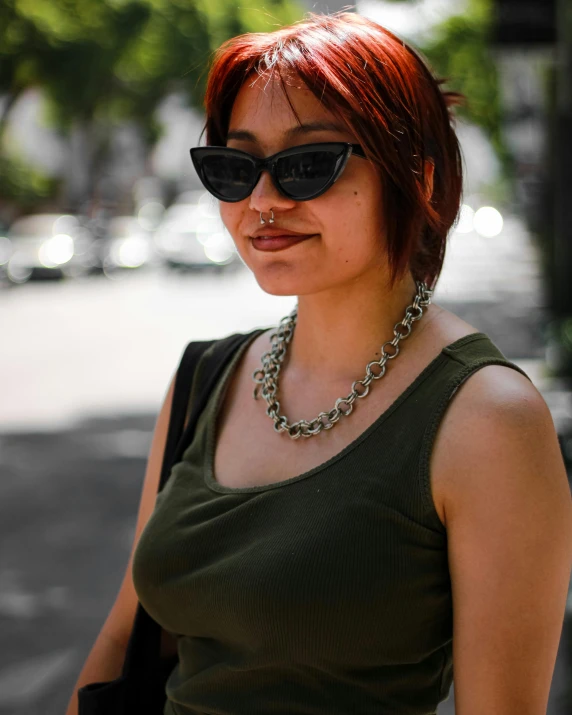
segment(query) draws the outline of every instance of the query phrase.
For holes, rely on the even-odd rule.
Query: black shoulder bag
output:
[[[177,656],[167,659],[160,659],[161,629],[139,603],[126,653],[122,675],[113,681],[87,684],[78,689],[78,715],[159,715],[163,713],[166,698],[165,689],[166,680],[179,660]],[[190,342],[185,350],[176,374],[172,406],[160,480],[159,491],[163,488],[170,475],[172,467],[181,460],[182,455],[192,440],[198,419],[223,369],[240,345],[254,334],[264,330],[257,330],[246,334],[238,333],[218,341],[208,364],[203,383],[194,386],[188,426],[183,430],[191,395],[195,370],[201,356],[215,341]]]

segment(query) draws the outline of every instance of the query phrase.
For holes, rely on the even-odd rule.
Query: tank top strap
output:
[[[472,365],[477,369],[482,366],[480,363],[483,359],[488,364],[501,364],[514,368],[530,379],[526,372],[516,364],[506,358],[506,357],[486,333],[481,332],[477,332],[465,336],[452,344],[444,348],[442,352],[454,360],[466,366]]]
[[[445,413],[455,394],[464,382],[480,369],[489,365],[501,365],[518,371],[530,380],[526,372],[519,366],[505,357],[503,353],[485,333],[480,332],[465,336],[442,350],[439,363],[429,376],[419,387],[415,394],[416,418],[419,429],[416,433],[417,437],[417,449],[413,450],[418,461],[418,471],[419,485],[424,506],[424,515],[430,524],[445,534],[445,528],[440,519],[436,510],[431,488],[430,461],[437,433]]]

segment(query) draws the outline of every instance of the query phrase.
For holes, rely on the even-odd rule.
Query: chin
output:
[[[280,296],[297,296],[316,292],[320,289],[316,284],[315,277],[296,275],[291,266],[277,264],[263,268],[259,266],[254,270],[250,267],[256,281],[262,290],[269,295]]]
[[[267,278],[263,279],[254,272],[254,276],[261,289],[267,294],[275,296],[297,296],[301,294],[299,283],[276,279],[272,280]]]
[[[244,251],[241,255],[243,262],[250,270],[261,289],[267,294],[277,296],[294,296],[309,295],[329,289],[336,281],[335,266],[329,272],[327,266],[332,263],[326,261],[324,256],[318,257],[314,256],[306,257],[295,254],[297,247],[292,247],[293,255],[289,250],[269,253],[265,255],[256,251]],[[339,280],[343,282],[345,276],[339,276]]]

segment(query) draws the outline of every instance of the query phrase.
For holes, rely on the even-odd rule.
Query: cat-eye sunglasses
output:
[[[252,192],[264,170],[269,171],[275,186],[280,193],[291,200],[306,201],[317,197],[327,191],[340,176],[351,154],[366,158],[361,145],[344,142],[331,142],[301,145],[284,150],[266,158],[261,158],[237,149],[220,146],[195,147],[190,150],[192,160],[199,177],[205,188],[218,199],[225,202],[239,202],[248,197]]]

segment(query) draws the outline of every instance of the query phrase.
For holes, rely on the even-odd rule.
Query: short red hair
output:
[[[208,78],[205,98],[206,122],[204,129],[208,145],[226,146],[231,111],[238,92],[250,73],[278,75],[284,88],[284,76],[298,76],[322,104],[350,128],[379,172],[383,188],[388,254],[392,283],[410,268],[414,279],[426,282],[433,289],[443,266],[447,235],[459,212],[462,190],[462,162],[460,146],[452,125],[454,118],[449,107],[461,103],[464,95],[440,90],[443,79],[437,80],[420,54],[391,32],[373,21],[353,13],[341,12],[330,16],[308,13],[304,20],[269,33],[247,33],[228,40],[215,52]],[[435,166],[433,196],[426,198],[423,171],[425,158],[431,158]]]

